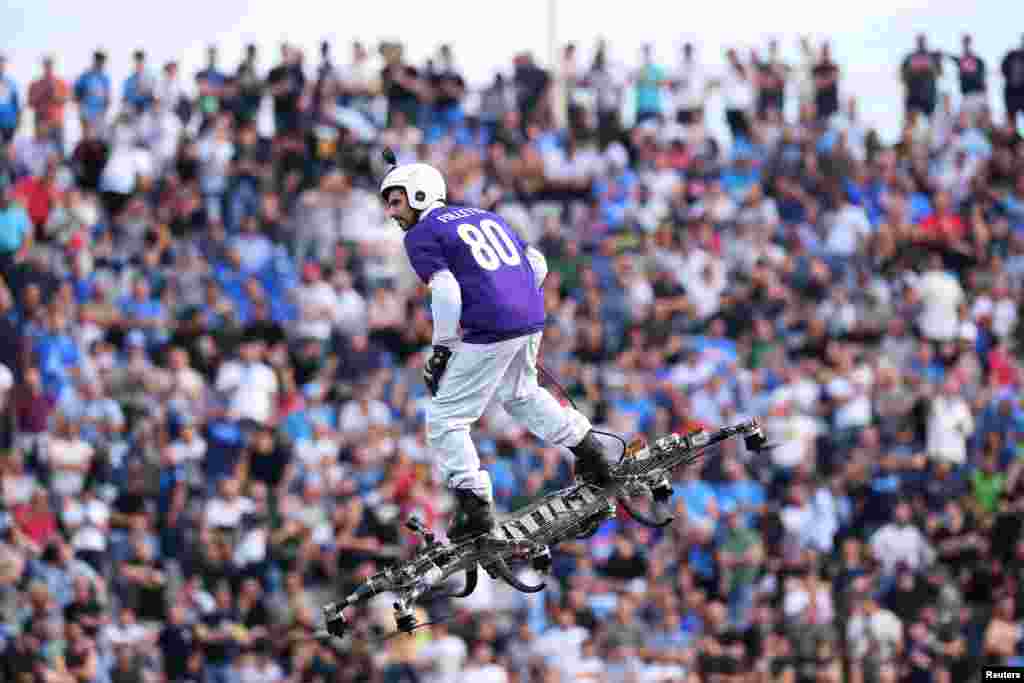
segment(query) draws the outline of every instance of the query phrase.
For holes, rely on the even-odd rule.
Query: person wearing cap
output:
[[[20,91],[16,82],[7,72],[7,58],[6,54],[0,54],[0,142],[6,145],[13,140],[21,121],[22,107]]]

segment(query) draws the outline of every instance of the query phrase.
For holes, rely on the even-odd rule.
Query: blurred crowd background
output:
[[[0,67],[0,680],[21,683],[342,683],[770,682],[959,683],[976,676],[980,664],[1024,664],[1024,415],[1019,325],[1024,249],[1024,42],[990,65],[972,52],[970,36],[916,37],[902,63],[904,133],[889,145],[859,119],[857,94],[843,87],[843,55],[801,39],[798,60],[785,60],[776,41],[745,55],[730,50],[725,71],[705,67],[699,44],[662,63],[648,46],[634,59],[603,43],[584,61],[571,43],[553,67],[522,53],[482,91],[467,90],[454,44],[423,64],[407,63],[400,44],[329,46],[314,56],[282,44],[279,56],[248,49],[236,67],[210,48],[208,67],[192,75],[132,53],[133,75],[114,84],[102,50],[81,74],[46,54],[33,81],[16,82]],[[672,527],[654,532],[620,516],[591,538],[559,547],[546,591],[528,597],[486,579],[469,600],[436,602],[421,616],[443,624],[381,642],[395,626],[386,596],[355,617],[360,638],[317,642],[320,607],[417,544],[401,523],[412,514],[442,533],[452,504],[425,444],[422,366],[431,338],[430,303],[376,197],[383,145],[444,170],[451,202],[496,210],[546,254],[550,267],[542,362],[595,424],[633,440],[761,417],[778,449],[757,455],[732,442],[677,476]],[[569,452],[540,443],[494,404],[473,434],[504,512],[571,481]],[[704,114],[710,97],[724,102],[726,136],[712,134]],[[254,119],[267,99],[273,110],[273,136],[262,135]],[[953,70],[960,90],[942,92],[937,78]],[[81,120],[81,139],[64,138],[69,115]],[[993,121],[996,97],[1009,115]]]

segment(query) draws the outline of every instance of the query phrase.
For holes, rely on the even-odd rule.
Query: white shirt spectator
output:
[[[194,436],[188,441],[179,439],[170,445],[171,450],[174,455],[174,464],[195,463],[201,462],[205,457],[207,450],[207,442],[202,438],[198,436]]]
[[[341,333],[347,336],[352,336],[366,333],[368,310],[365,298],[347,283],[335,288],[335,297],[332,314],[332,322]]]
[[[392,419],[390,410],[386,404],[376,399],[369,399],[364,406],[360,401],[355,400],[346,402],[342,407],[339,413],[339,430],[348,438],[364,434],[373,426],[386,426],[390,424]]]
[[[878,648],[877,655],[882,661],[887,661],[893,657],[903,636],[903,623],[893,612],[879,607],[870,615],[859,613],[852,616],[847,627],[847,636],[851,649],[851,655],[858,660],[867,656],[873,645]]]
[[[753,106],[755,97],[754,88],[750,80],[743,77],[730,67],[726,71],[721,78],[721,93],[726,109],[749,111]]]
[[[68,439],[51,435],[47,448],[47,457],[49,466],[53,469],[52,485],[55,492],[62,496],[77,496],[81,491],[85,481],[85,470],[94,455],[94,449],[90,444],[80,438]]]
[[[169,170],[175,158],[180,140],[184,127],[176,114],[168,109],[166,104],[161,104],[159,108],[155,107],[150,109],[140,117],[137,127],[138,135],[143,145],[151,151],[155,170],[158,174],[162,174]]]
[[[968,404],[961,396],[944,393],[931,401],[926,426],[927,455],[959,465],[965,464],[967,456],[967,439],[974,431],[974,417]]]
[[[476,665],[465,668],[460,679],[460,683],[508,683],[509,679],[507,671],[502,667],[496,664],[486,664],[482,665]]]
[[[238,676],[241,683],[275,683],[286,678],[279,664],[272,659],[268,658],[264,661],[248,660],[238,668]]]
[[[831,380],[827,386],[827,390],[830,396],[845,401],[837,407],[835,413],[836,428],[845,429],[861,427],[870,424],[872,417],[872,411],[870,390],[873,383],[872,373],[868,367],[864,366],[853,371],[849,377],[838,376]]]
[[[202,374],[190,367],[185,367],[178,370],[169,371],[167,379],[171,388],[170,399],[192,404],[202,398],[206,383]]]
[[[117,623],[113,623],[106,626],[105,631],[106,638],[113,645],[140,645],[151,638],[155,634],[152,630],[137,622],[127,624]]]
[[[892,573],[900,563],[905,564],[915,571],[928,565],[933,555],[932,551],[925,537],[917,527],[911,524],[888,523],[874,533],[870,541],[870,546],[876,558],[882,565],[885,573]]]
[[[135,145],[131,142],[126,141],[115,145],[101,175],[100,184],[100,190],[126,195],[131,194],[135,191],[137,179],[141,177],[152,177],[155,170],[153,155],[148,151]]]
[[[937,178],[937,184],[943,190],[948,191],[957,206],[969,196],[971,180],[976,173],[978,166],[977,160],[968,157],[962,165],[958,165],[950,161],[945,164],[946,168]]]
[[[791,468],[807,460],[813,451],[815,439],[820,435],[822,430],[815,419],[803,414],[792,412],[788,414],[773,415],[764,420],[764,426],[770,441],[778,444],[776,448],[771,451],[772,462],[778,467]]]
[[[218,496],[210,500],[207,504],[205,510],[206,523],[211,527],[226,528],[236,528],[243,516],[255,509],[252,500],[243,496],[236,496],[231,500]]]
[[[296,521],[311,531],[311,538],[314,543],[325,544],[332,542],[333,538],[333,527],[324,507],[322,504],[297,496],[293,496],[286,499],[286,505],[282,506],[281,514],[287,519]],[[307,479],[307,486],[312,484],[319,488],[323,483],[322,478],[312,477]]]
[[[163,108],[172,111],[187,94],[186,90],[180,78],[176,72],[172,77],[165,70],[157,80],[154,93],[160,100]]]
[[[716,366],[713,362],[694,353],[686,360],[675,365],[670,372],[669,379],[672,384],[680,388],[689,389],[693,387],[701,386],[707,382],[715,372]]]
[[[686,669],[678,664],[669,664],[659,662],[655,663],[645,663],[639,677],[639,683],[669,683],[673,681],[686,680]],[[578,669],[574,669],[574,675],[580,676],[584,679],[598,680],[597,672],[602,669],[593,669],[578,673]],[[581,680],[581,678],[570,678],[567,680]]]
[[[639,312],[645,310],[654,303],[654,292],[649,279],[641,276],[631,278],[628,283],[627,298],[630,304],[631,310]]]
[[[787,581],[783,604],[783,611],[788,619],[799,619],[811,602],[811,593],[803,583],[795,579]],[[831,592],[825,585],[821,585],[815,590],[817,617],[818,623],[830,623],[834,616]]]
[[[337,311],[338,299],[333,287],[323,279],[297,287],[294,291],[294,300],[299,307],[300,319],[296,328],[297,334],[301,337],[311,337],[324,341],[330,337],[332,324]]]
[[[570,627],[553,626],[540,635],[532,644],[531,650],[534,654],[545,658],[551,663],[556,663],[560,665],[567,665],[576,661],[581,657],[583,643],[587,641],[590,636],[585,628],[575,625]]]
[[[801,548],[812,548],[820,552],[826,553],[832,551],[835,535],[839,527],[839,514],[838,503],[828,489],[820,486],[808,500],[799,505],[791,504],[783,508],[780,515],[785,531]]]
[[[706,264],[701,272],[697,273],[687,288],[687,296],[695,306],[697,319],[708,319],[719,311],[721,303],[721,296],[726,287],[725,269],[719,259],[712,259]]]
[[[841,256],[848,257],[853,255],[858,251],[862,241],[871,235],[871,225],[863,208],[851,203],[846,202],[834,215],[832,224],[828,234],[826,245],[829,252]]]
[[[1012,298],[1006,296],[993,300],[988,294],[978,297],[972,309],[972,317],[976,320],[984,316],[990,316],[992,321],[991,328],[996,337],[1005,338],[1014,332],[1017,324],[1017,305]]]
[[[279,664],[272,659],[267,658],[262,662],[255,660],[248,660],[238,668],[238,673],[240,683],[275,683],[286,678]]]
[[[790,401],[793,409],[806,415],[816,415],[819,402],[821,398],[821,386],[813,375],[801,372],[796,375],[791,381],[775,390],[772,397],[774,401]]]
[[[953,275],[943,270],[932,270],[923,274],[918,281],[916,288],[922,300],[923,308],[918,322],[925,337],[934,341],[949,341],[955,338],[959,329],[958,309],[966,296],[958,279]]]
[[[431,462],[429,451],[425,443],[422,443],[417,435],[408,433],[398,439],[397,448],[401,451],[406,454],[415,462]]]
[[[705,69],[696,59],[689,61],[683,59],[673,75],[673,79],[679,82],[678,88],[674,92],[674,103],[676,111],[683,110],[694,110],[703,108],[705,104],[708,78]]]
[[[0,364],[0,393],[5,397],[13,386],[14,382],[14,378],[10,369],[4,364]]]
[[[212,132],[204,137],[197,144],[198,157],[201,164],[200,176],[201,186],[204,193],[216,194],[224,192],[227,188],[231,161],[235,152],[235,145],[227,138],[218,138],[216,134]]]
[[[337,458],[339,444],[332,438],[326,435],[318,435],[310,439],[299,439],[295,445],[295,456],[305,469],[319,470],[326,462],[333,463]]]
[[[457,636],[449,634],[442,637],[425,643],[418,652],[418,657],[429,672],[425,677],[427,683],[458,683],[460,674],[468,654],[468,649],[464,640]]]
[[[37,487],[38,483],[35,477],[23,470],[20,474],[6,473],[0,482],[0,498],[8,510],[17,505],[28,503]]]
[[[263,562],[266,558],[268,535],[268,530],[264,525],[248,531],[239,542],[235,549],[233,557],[236,566],[242,567]]]
[[[269,366],[261,362],[246,364],[236,360],[223,364],[217,376],[216,387],[218,391],[229,395],[229,410],[241,419],[247,418],[260,423],[267,423],[274,414],[275,400],[279,387],[276,375]]]
[[[71,545],[76,550],[83,550],[97,552],[104,552],[107,547],[107,532],[109,528],[110,509],[108,505],[97,497],[84,502],[74,498],[70,498],[66,500],[61,517],[66,528],[72,532]]]

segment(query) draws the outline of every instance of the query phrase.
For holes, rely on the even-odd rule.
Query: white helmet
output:
[[[433,167],[424,163],[412,163],[395,167],[387,173],[380,186],[380,193],[383,197],[389,189],[396,188],[402,188],[406,193],[410,207],[415,210],[421,211],[438,201],[446,201],[446,183],[441,173]]]

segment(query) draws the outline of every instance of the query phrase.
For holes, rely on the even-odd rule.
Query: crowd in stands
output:
[[[16,683],[399,683],[739,682],[959,683],[974,680],[981,664],[1024,665],[1024,429],[1020,312],[1024,266],[1024,42],[987,66],[964,36],[959,52],[944,54],[921,36],[902,64],[904,124],[897,143],[887,145],[858,116],[857,95],[843,88],[843,56],[802,39],[795,61],[775,42],[749,55],[730,50],[724,72],[706,66],[698,44],[665,61],[649,45],[635,65],[604,41],[587,61],[569,44],[557,66],[544,68],[526,52],[482,90],[468,88],[451,45],[423,64],[409,63],[400,44],[362,45],[338,61],[325,43],[316,65],[290,44],[270,59],[251,46],[236,70],[223,65],[215,46],[194,78],[137,50],[129,78],[112,83],[103,50],[81,75],[49,55],[32,83],[16,82],[0,65],[0,680]],[[673,526],[654,531],[620,515],[591,538],[558,547],[546,591],[529,597],[486,579],[470,599],[429,604],[421,617],[442,623],[382,642],[395,623],[387,598],[356,615],[357,638],[316,641],[321,606],[416,546],[401,524],[411,514],[443,533],[452,504],[425,441],[422,366],[432,338],[428,292],[409,269],[398,229],[386,222],[377,190],[385,144],[403,161],[426,160],[446,173],[450,202],[497,210],[549,259],[543,366],[596,425],[634,440],[761,417],[777,450],[756,454],[733,442],[676,475]],[[534,439],[493,404],[472,434],[505,513],[572,481],[571,455]],[[715,136],[706,121],[711,100],[722,102],[728,136]],[[273,135],[263,135],[256,119],[265,101],[272,109]],[[940,74],[953,69],[960,92],[941,92]],[[64,135],[71,117],[80,120],[80,140]],[[1006,117],[991,115],[1000,95]]]

